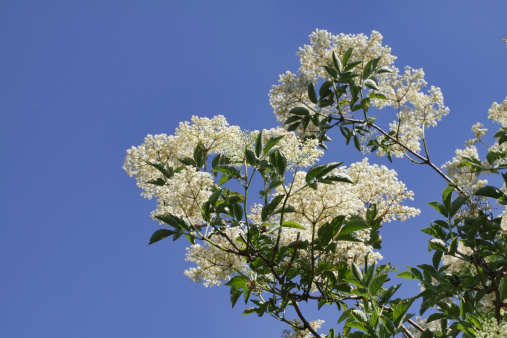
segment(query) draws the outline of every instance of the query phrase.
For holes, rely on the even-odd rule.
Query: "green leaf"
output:
[[[247,163],[252,166],[255,167],[257,163],[257,158],[254,152],[248,149],[245,149],[245,158]]]
[[[241,174],[239,170],[237,168],[229,166],[218,166],[214,168],[213,167],[212,171],[219,172],[231,177],[238,179],[242,178],[241,177]]]
[[[233,309],[237,301],[243,292],[244,291],[236,289],[232,287],[231,286],[230,293],[230,299]]]
[[[360,269],[355,262],[352,262],[352,271],[353,275],[359,283],[362,283],[363,277],[362,271]]]
[[[268,156],[269,151],[278,143],[280,142],[280,141],[284,136],[285,135],[281,135],[277,136],[274,136],[269,139],[266,145],[263,150],[263,152],[264,156]]]
[[[156,178],[158,179],[154,179],[147,181],[147,183],[152,184],[159,186],[161,186],[165,185],[165,180],[162,178]]]
[[[289,114],[292,114],[302,116],[307,116],[311,113],[306,108],[302,107],[294,107],[296,108],[292,108],[289,112]]]
[[[342,64],[346,66],[347,66],[347,63],[353,51],[353,48],[349,48],[345,53],[342,60]]]
[[[194,149],[193,156],[193,160],[194,158],[197,167],[203,167],[206,161],[206,152],[202,143],[200,141]]]
[[[196,166],[197,166],[197,164],[195,160],[193,158],[185,157],[186,158],[182,158],[178,160],[185,165]]]
[[[448,217],[448,213],[444,205],[438,202],[431,202],[427,204],[434,208],[441,214],[447,218]]]
[[[313,83],[310,83],[308,86],[308,94],[309,98],[312,103],[316,104],[318,103],[318,99],[316,93]]]
[[[444,253],[443,251],[436,251],[434,255],[433,254],[432,263],[434,268],[437,269],[440,263],[442,257]]]
[[[342,228],[339,233],[340,236],[351,233],[356,231],[365,229],[370,228],[370,224],[369,226],[361,217],[355,216],[357,217],[352,217]]]
[[[369,291],[372,296],[376,296],[377,294],[381,289],[383,285],[387,279],[387,274],[383,274],[385,273],[377,275],[373,278],[373,279],[369,288]]]
[[[333,87],[333,82],[331,81],[325,81],[321,86],[319,90],[319,94],[321,98],[321,100],[330,94],[332,94],[332,92],[330,90],[331,87]],[[331,100],[331,102],[335,102],[333,101]]]
[[[453,188],[449,187],[448,187],[444,189],[442,193],[442,200],[446,210],[450,210],[451,209],[451,205]]]
[[[338,58],[335,52],[333,51],[332,55],[333,63],[336,69],[341,73],[342,71],[342,64]]]
[[[245,315],[253,314],[251,313],[255,313],[259,310],[257,308],[249,307],[250,308],[245,309],[243,313],[242,312],[243,317]]]
[[[462,206],[468,199],[470,197],[464,196],[460,196],[462,197],[459,197],[451,203],[449,214],[449,217],[453,217],[459,210]]]
[[[228,286],[231,286],[232,288],[241,289],[245,287],[249,281],[247,277],[240,275],[236,275],[238,276],[235,276],[225,284]]]
[[[507,196],[499,189],[495,187],[491,186],[486,186],[481,188],[474,193],[474,195],[479,196],[489,197],[503,200],[507,199]]]
[[[174,175],[174,171],[172,167],[170,167],[165,164],[160,163],[156,162],[148,162],[149,164],[159,170],[165,177],[170,178]]]
[[[232,177],[226,174],[222,174],[219,180],[219,181],[218,185],[220,186],[222,185],[231,179],[232,179]]]
[[[372,79],[367,79],[366,81],[365,79],[364,85],[369,88],[372,89],[376,90],[380,90],[376,82]]]
[[[336,70],[326,65],[324,65],[324,67],[326,71],[332,78],[336,79],[338,76],[338,74]]]
[[[393,316],[393,321],[396,327],[400,327],[403,322],[404,315],[412,304],[414,302],[415,298],[410,298],[408,299],[404,299],[397,303],[394,309]]]
[[[404,271],[400,273],[395,275],[397,277],[410,279],[417,280],[416,276],[411,272],[409,271]]]
[[[442,318],[446,318],[447,315],[443,313],[432,313],[427,319],[426,323],[431,323],[431,322]]]
[[[342,164],[344,162],[331,162],[325,165],[316,165],[310,168],[306,175],[305,179],[307,183],[310,183],[314,178],[318,178],[322,177],[330,172]]]
[[[447,252],[447,247],[446,243],[442,240],[440,239],[434,238],[429,241],[430,244],[430,248],[433,249],[440,251]]]
[[[499,286],[500,298],[501,299],[507,299],[507,277],[505,276],[504,276],[501,281]]]
[[[296,222],[292,221],[283,221],[281,226],[284,227],[291,228],[295,228],[305,230],[305,227]]]
[[[150,245],[161,240],[174,234],[175,232],[171,230],[165,229],[160,229],[156,231],[155,231],[151,237],[149,242],[149,246]]]
[[[255,153],[257,157],[260,157],[261,155],[262,150],[263,146],[262,129],[257,136],[255,144]]]
[[[458,245],[458,238],[457,236],[453,238],[450,244],[449,252],[452,256],[453,255],[456,253]]]
[[[261,215],[262,221],[266,221],[273,213],[275,211],[279,204],[285,196],[283,195],[278,195],[273,198],[271,202],[266,205],[262,208]]]
[[[156,215],[155,218],[161,221],[178,229],[190,230],[190,229],[185,222],[181,217],[170,214],[166,214],[162,215]]]

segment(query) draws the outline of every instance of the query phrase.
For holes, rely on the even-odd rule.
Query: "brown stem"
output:
[[[298,305],[296,301],[292,301],[292,304],[296,311],[299,317],[303,323],[305,328],[309,330],[316,338],[320,338],[320,336],[311,326],[305,318],[301,312]]]

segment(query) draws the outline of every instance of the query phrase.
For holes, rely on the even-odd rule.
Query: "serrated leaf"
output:
[[[443,240],[435,238],[429,241],[430,245],[431,248],[437,250],[445,252],[447,252],[447,247],[446,243]]]
[[[374,277],[369,288],[369,291],[372,296],[378,295],[377,294],[379,290],[380,290],[387,279],[387,274],[379,274]]]
[[[150,245],[161,240],[174,234],[175,232],[171,230],[165,229],[160,229],[156,231],[155,231],[151,237],[149,242],[149,246]]]
[[[413,273],[409,271],[404,271],[400,273],[395,275],[397,277],[410,279],[417,280],[417,279]]]

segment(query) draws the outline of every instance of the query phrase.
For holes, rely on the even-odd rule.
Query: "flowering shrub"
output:
[[[283,337],[389,337],[401,333],[406,336],[437,337],[449,336],[480,337],[503,337],[506,325],[505,312],[507,293],[507,228],[504,213],[494,216],[489,199],[507,206],[505,184],[501,189],[490,186],[480,175],[499,174],[506,181],[507,102],[493,103],[488,117],[501,125],[485,159],[480,160],[476,145],[481,143],[487,131],[479,122],[472,127],[474,138],[466,141],[464,150],[457,150],[455,157],[440,169],[429,159],[424,130],[435,125],[449,112],[439,88],[431,86],[427,91],[422,69],[396,68],[390,47],[383,46],[380,33],[334,36],[321,29],[309,35],[311,43],[298,51],[301,65],[297,73],[285,72],[270,93],[270,101],[278,120],[285,127],[251,132],[229,125],[222,115],[212,119],[193,117],[190,122],[182,122],[172,135],[148,135],[143,144],[127,151],[124,168],[130,176],[135,176],[145,198],[156,198],[158,204],[151,216],[165,226],[152,235],[150,245],[169,236],[176,240],[184,236],[190,243],[186,260],[195,263],[184,273],[193,281],[210,287],[225,284],[230,287],[232,307],[241,298],[250,306],[243,314],[269,315],[290,325],[290,329],[283,332]],[[420,211],[409,205],[414,195],[397,177],[395,170],[370,164],[367,158],[347,166],[340,162],[320,164],[331,131],[339,129],[348,144],[352,141],[356,149],[388,157],[407,157],[410,161],[429,166],[449,184],[442,193],[442,201],[429,203],[441,216],[422,231],[432,236],[429,246],[434,253],[431,264],[422,264],[393,276],[396,269],[388,264],[380,265],[381,228],[387,223],[417,216]],[[301,301],[314,301],[319,308],[331,305],[337,306],[339,322],[344,322],[342,334],[331,329],[327,334],[318,334],[322,320],[308,320],[299,307]],[[401,284],[388,283],[390,278],[406,278],[418,280],[422,287],[421,293],[407,299],[392,298]],[[431,309],[429,317],[416,323],[408,311],[416,298],[422,299],[420,315]],[[391,110],[393,118],[382,127],[371,113],[381,109]],[[252,187],[259,187],[262,203],[252,203]],[[286,318],[286,308],[293,308],[299,318]]]

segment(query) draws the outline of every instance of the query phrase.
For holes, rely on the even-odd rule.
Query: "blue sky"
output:
[[[148,217],[155,204],[140,197],[134,180],[121,169],[126,148],[140,144],[146,134],[173,133],[179,121],[189,120],[192,115],[209,116],[224,114],[230,123],[252,130],[277,126],[266,95],[281,73],[298,68],[297,49],[308,42],[308,35],[318,27],[336,34],[380,31],[398,59],[397,66],[423,67],[429,84],[441,87],[451,114],[428,134],[433,161],[441,166],[471,136],[470,127],[477,121],[486,122],[486,112],[493,101],[501,102],[506,96],[507,49],[501,39],[507,36],[507,2],[500,0],[480,4],[476,1],[400,1],[378,2],[356,1],[80,1],[5,1],[0,2],[0,155],[4,164],[0,168],[0,337],[192,337],[278,337],[285,326],[267,317],[241,316],[242,308],[230,309],[227,287],[208,289],[193,283],[182,274],[186,268],[184,242],[162,242],[148,247],[148,238],[159,226]],[[384,229],[384,257],[394,265],[427,263],[427,237],[418,231],[438,216],[425,203],[439,198],[444,182],[428,169],[400,160],[391,165],[416,196],[415,205],[423,210],[422,217],[403,223],[390,223]],[[360,156],[346,147],[338,134],[325,159],[352,162]],[[418,286],[408,284],[399,296],[407,297],[418,292]],[[330,326],[336,321],[336,312],[311,318],[325,318]]]

